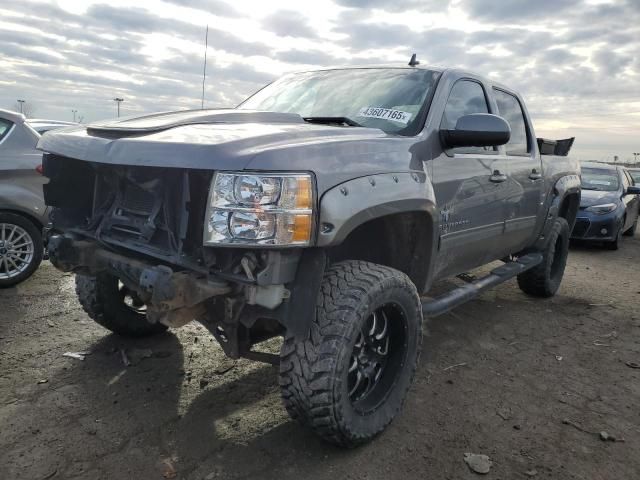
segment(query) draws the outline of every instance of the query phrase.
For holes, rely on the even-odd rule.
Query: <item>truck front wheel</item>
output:
[[[129,291],[116,277],[108,274],[100,274],[96,276],[76,275],[76,292],[79,300],[84,310],[96,323],[117,334],[128,337],[144,337],[163,332],[168,328],[164,325],[159,323],[151,323],[147,321],[144,303],[140,301],[134,293]]]
[[[422,309],[416,288],[406,275],[394,269],[362,261],[344,261],[332,265],[325,274],[316,306],[316,316],[305,339],[297,339],[291,335],[286,335],[281,352],[280,381],[284,403],[291,417],[312,429],[324,439],[339,446],[353,447],[368,441],[384,430],[401,409],[415,373],[421,345]]]
[[[570,231],[567,221],[562,216],[555,219],[548,238],[547,245],[543,253],[543,259],[541,263],[532,269],[518,275],[517,279],[520,289],[524,292],[530,295],[544,298],[553,296],[558,290],[563,277],[568,254]]]

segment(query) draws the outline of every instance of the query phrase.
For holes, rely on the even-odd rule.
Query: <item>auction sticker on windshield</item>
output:
[[[364,107],[359,111],[358,116],[362,117],[383,119],[401,123],[406,125],[410,121],[412,114],[404,111],[384,108],[376,107]]]

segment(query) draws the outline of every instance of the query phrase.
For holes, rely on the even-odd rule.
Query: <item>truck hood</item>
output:
[[[276,170],[311,171],[317,173],[319,192],[348,179],[385,171],[407,171],[412,158],[410,150],[412,143],[409,138],[385,134],[380,129],[306,123],[298,114],[251,111],[247,110],[227,109],[164,113],[125,119],[50,132],[39,141],[38,148],[45,152],[81,160],[116,165],[146,166],[211,170]]]
[[[599,205],[609,203],[615,203],[617,204],[620,200],[620,193],[616,191],[612,192],[608,192],[582,189],[581,192],[581,196],[580,207],[583,208],[589,207],[595,205]]]

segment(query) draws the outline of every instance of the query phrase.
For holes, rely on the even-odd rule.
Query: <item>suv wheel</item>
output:
[[[332,265],[325,274],[316,306],[316,317],[305,340],[298,340],[290,335],[286,335],[281,352],[280,381],[284,403],[291,417],[311,428],[324,439],[339,446],[352,447],[367,442],[384,430],[401,409],[414,375],[420,350],[422,317],[421,303],[416,288],[406,275],[394,269],[362,261],[346,261]]]
[[[555,220],[549,235],[546,248],[543,253],[543,261],[537,266],[517,276],[518,285],[522,291],[530,295],[540,297],[550,297],[556,294],[562,280],[566,264],[568,253],[570,230],[567,222],[564,218],[558,217]]]
[[[0,213],[0,288],[10,287],[28,278],[38,267],[42,261],[44,250],[41,233],[31,221],[22,216],[10,213]]]
[[[79,300],[85,312],[100,325],[117,334],[128,337],[145,337],[166,331],[167,327],[159,323],[149,323],[146,318],[146,307],[134,292],[130,292],[116,277],[108,274],[100,274],[95,276],[76,275],[76,292]]]

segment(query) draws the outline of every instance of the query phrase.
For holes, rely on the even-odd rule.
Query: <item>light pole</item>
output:
[[[17,101],[19,105],[20,111],[20,113],[23,113],[23,105],[25,102],[26,101],[22,99],[18,99]]]
[[[634,164],[637,163],[637,158],[639,154],[640,156],[640,152],[635,152],[633,153],[634,157]]]
[[[77,110],[75,109],[70,110],[72,111],[73,115],[73,121],[75,124],[76,120],[76,116]]]
[[[121,116],[120,115],[120,103],[124,101],[124,99],[119,97],[117,97],[113,99],[116,103],[117,101],[117,117]]]

